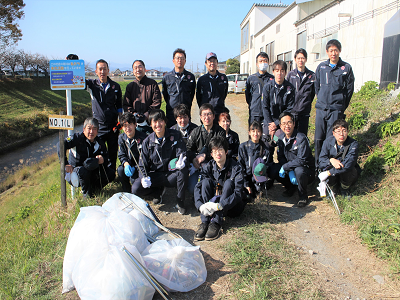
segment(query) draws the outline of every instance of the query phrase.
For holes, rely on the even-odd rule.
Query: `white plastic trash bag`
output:
[[[118,246],[109,245],[99,248],[93,245],[85,251],[76,264],[72,274],[72,278],[79,296],[83,300],[115,299],[117,300],[122,299],[145,300],[153,298],[155,290],[149,282],[139,271],[126,253],[122,249],[122,245]],[[136,248],[132,245],[124,244],[128,251],[140,262],[144,264],[142,257]]]
[[[64,257],[63,268],[63,288],[62,293],[68,292],[74,289],[74,284],[72,280],[72,272],[76,263],[87,249],[103,248],[109,245],[118,245],[127,243],[135,246],[139,252],[143,251],[149,244],[140,224],[135,218],[128,214],[120,211],[107,212],[104,208],[97,206],[82,207],[73,227],[70,232]],[[96,253],[91,254],[96,256]]]
[[[172,240],[159,240],[148,246],[142,253],[142,257],[149,272],[162,284],[169,290],[172,291],[186,292],[196,288],[206,281],[207,273],[204,260],[199,248],[201,247],[191,245],[183,239],[176,239]]]
[[[157,233],[159,232],[159,228],[149,219],[145,216],[139,211],[135,209],[128,213],[135,218],[137,220],[138,220],[141,225],[144,232],[148,235],[153,236]]]

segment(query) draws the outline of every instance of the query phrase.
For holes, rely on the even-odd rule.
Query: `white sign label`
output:
[[[49,129],[56,129],[73,130],[74,128],[74,120],[73,116],[55,115],[49,115]]]

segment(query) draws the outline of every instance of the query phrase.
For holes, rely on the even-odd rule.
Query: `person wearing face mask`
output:
[[[256,57],[256,61],[257,67],[259,71],[254,74],[249,76],[246,82],[246,88],[245,93],[246,101],[249,107],[249,117],[248,121],[249,125],[254,121],[259,121],[257,122],[263,123],[262,98],[262,93],[264,85],[273,80],[274,76],[268,73],[269,64],[269,59],[268,54],[264,52],[260,52]]]
[[[182,138],[186,145],[189,136],[193,129],[197,127],[199,127],[198,126],[190,121],[190,114],[189,109],[184,103],[178,105],[173,109],[173,113],[176,121],[176,124],[169,128],[179,131],[182,135]]]

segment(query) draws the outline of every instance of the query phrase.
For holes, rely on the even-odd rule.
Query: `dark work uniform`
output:
[[[307,137],[302,133],[300,133],[295,130],[291,138],[287,141],[286,137],[278,140],[278,159],[279,163],[275,163],[267,170],[270,177],[282,183],[287,189],[293,188],[288,175],[289,171],[294,171],[298,185],[299,200],[308,200],[307,188],[307,184],[313,181],[315,176],[314,167],[314,161]],[[279,172],[282,166],[286,173],[284,178],[279,177]]]
[[[124,133],[119,136],[118,141],[119,150],[118,155],[121,164],[119,166],[117,170],[118,175],[121,182],[123,191],[126,192],[131,192],[131,185],[135,180],[138,176],[139,172],[137,163],[139,163],[140,159],[140,152],[142,147],[142,143],[147,136],[145,133],[139,131],[135,131],[135,136],[131,139]],[[130,166],[134,167],[135,169],[134,175],[128,178],[125,173],[124,168],[125,162],[128,162]]]
[[[195,76],[190,72],[184,69],[183,73],[179,74],[175,72],[175,68],[171,71],[164,75],[162,82],[162,91],[164,99],[166,103],[166,107],[167,127],[170,127],[177,123],[173,113],[173,109],[180,104],[185,104],[188,108],[190,113],[193,100],[195,94],[196,82]]]
[[[181,136],[180,132],[170,129],[165,129],[165,134],[162,140],[160,142],[155,133],[151,133],[144,141],[142,145],[142,158],[139,163],[139,166],[141,170],[140,177],[136,179],[132,187],[132,193],[138,196],[149,195],[154,188],[173,187],[177,187],[177,199],[184,202],[185,197],[185,193],[188,177],[188,160],[186,160],[186,166],[181,170],[176,169],[172,171],[168,171],[168,165],[171,160],[179,157],[181,153],[186,157],[186,148]],[[151,188],[143,188],[141,182],[141,178],[147,174],[151,179]]]
[[[270,83],[264,86],[262,98],[262,104],[264,120],[263,131],[263,139],[269,132],[268,126],[272,121],[278,127],[277,130],[280,129],[279,124],[280,124],[279,115],[284,111],[291,112],[294,104],[295,94],[295,89],[291,83],[286,80],[279,87],[276,83],[274,79]]]
[[[340,59],[334,68],[331,68],[329,59],[326,61],[320,63],[316,70],[315,91],[317,95],[316,110],[315,133],[315,161],[318,166],[318,160],[322,146],[323,141],[328,137],[332,135],[332,127],[334,122],[338,119],[345,119],[345,115],[344,113],[350,102],[354,89],[354,76],[351,65]]]
[[[118,137],[119,133],[117,129],[114,133],[113,128],[117,126],[119,113],[122,113],[122,92],[119,84],[107,77],[108,81],[104,88],[99,79],[86,79],[86,87],[91,97],[92,109],[93,117],[97,119],[99,123],[99,128],[98,135],[107,145],[109,155],[111,164],[111,168],[116,169],[116,163],[118,148]]]
[[[66,160],[66,165],[69,164],[73,167],[79,178],[79,186],[81,186],[83,195],[91,197],[93,196],[96,190],[100,190],[115,178],[115,169],[111,169],[108,153],[104,141],[98,137],[95,138],[94,142],[90,142],[86,137],[83,132],[79,133],[76,133],[64,140],[64,145],[66,150],[70,149],[69,154],[68,163]],[[96,156],[101,155],[104,159],[104,164],[99,164],[98,160]],[[58,145],[58,154],[60,158],[59,145]]]
[[[274,76],[267,72],[265,74],[261,74],[258,72],[249,76],[247,79],[246,84],[246,88],[245,93],[246,101],[249,107],[249,117],[248,121],[249,125],[254,121],[259,121],[257,122],[263,123],[263,121],[262,98],[263,87],[274,79]]]
[[[312,102],[315,96],[315,73],[306,68],[305,67],[305,71],[302,75],[297,68],[289,72],[287,76],[287,80],[295,87],[295,98],[294,105],[291,112],[294,115],[296,127],[298,131],[307,135]]]
[[[240,143],[239,137],[237,133],[234,131],[230,129],[229,129],[228,133],[226,136],[226,138],[228,142],[228,152],[227,157],[237,159],[238,155],[238,151]]]
[[[333,187],[340,181],[342,189],[347,189],[356,181],[361,170],[357,163],[358,155],[358,142],[348,136],[342,147],[338,145],[334,136],[329,136],[324,142],[320,153],[319,164],[319,169],[323,171],[328,170],[332,175],[328,177],[329,179],[329,184]],[[330,162],[331,157],[337,159],[343,164],[343,168],[339,169],[334,168]]]
[[[222,226],[224,216],[235,217],[240,215],[244,209],[245,204],[242,200],[243,179],[241,167],[237,161],[227,158],[226,162],[223,168],[220,170],[214,160],[210,161],[201,168],[201,180],[196,185],[194,193],[195,205],[199,211],[200,206],[210,201],[216,194],[217,185],[220,187],[219,192],[221,196],[219,202],[223,209],[214,213],[213,216],[208,216],[200,215],[202,223],[215,222]]]
[[[191,122],[189,122],[188,127],[185,129],[180,129],[177,123],[170,128],[178,131],[182,134],[182,138],[186,145],[191,132],[196,128],[198,127],[197,125]]]
[[[202,104],[209,103],[214,107],[215,115],[214,123],[217,123],[220,113],[224,111],[225,105],[225,101],[228,91],[228,81],[226,75],[218,72],[213,76],[208,73],[204,75],[199,78],[197,84],[196,97],[199,108]]]

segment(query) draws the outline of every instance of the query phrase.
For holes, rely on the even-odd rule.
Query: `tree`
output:
[[[240,73],[240,62],[236,59],[228,59],[226,63],[227,65],[226,74],[229,74]]]
[[[32,60],[33,59],[31,54],[26,52],[23,50],[19,50],[20,64],[24,72],[25,76],[28,76],[27,71],[28,67],[31,66]]]
[[[9,67],[11,69],[13,77],[14,75],[15,77],[15,71],[16,67],[20,64],[20,56],[18,52],[14,52],[16,51],[10,49],[10,50],[6,52],[4,57],[5,65]]]
[[[23,8],[25,7],[24,0],[0,0],[0,48],[4,48],[12,43],[16,43],[22,38],[22,33],[17,22],[24,16]]]

